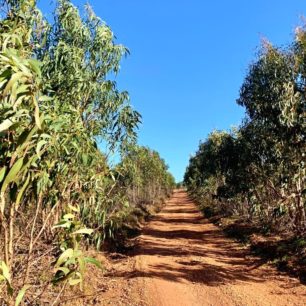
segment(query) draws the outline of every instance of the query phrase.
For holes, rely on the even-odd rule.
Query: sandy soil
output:
[[[128,302],[134,305],[171,306],[204,305],[241,305],[245,306],[250,305],[264,306],[269,305],[285,306],[294,305],[306,305],[306,287],[300,284],[298,280],[287,276],[266,265],[261,265],[261,261],[251,256],[248,251],[232,240],[225,237],[220,229],[203,218],[194,204],[188,198],[185,192],[177,191],[161,212],[148,223],[139,239],[139,244],[135,253],[135,266],[134,271],[120,275],[130,281],[132,280],[129,297],[132,301]]]

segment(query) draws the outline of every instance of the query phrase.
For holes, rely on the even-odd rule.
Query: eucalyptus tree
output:
[[[79,11],[69,0],[59,0],[55,12],[55,21],[49,28],[47,37],[44,47],[38,52],[38,57],[42,62],[42,72],[45,77],[44,82],[45,88],[60,105],[60,111],[66,107],[72,107],[75,111],[91,139],[108,141],[112,147],[118,143],[125,144],[128,139],[136,137],[135,128],[141,119],[139,113],[132,109],[129,103],[129,97],[126,91],[120,92],[117,88],[116,82],[110,77],[119,73],[121,59],[128,54],[127,48],[114,42],[114,36],[110,28],[96,16],[88,4],[84,16],[80,15]]]
[[[305,190],[306,186],[305,159],[306,146],[305,131],[305,78],[306,28],[302,27],[297,29],[295,41],[285,49],[277,48],[266,42],[256,60],[251,64],[247,75],[241,87],[238,103],[246,108],[246,117],[239,129],[230,133],[219,132],[210,134],[206,141],[200,145],[197,154],[191,158],[185,176],[185,181],[190,191],[198,200],[219,208],[223,212],[229,212],[235,203],[240,203],[241,208],[232,210],[231,214],[239,214],[248,219],[254,217],[266,228],[274,228],[282,226],[296,234],[303,235],[306,228],[305,205]]]
[[[8,301],[13,294],[20,301],[32,282],[37,283],[39,275],[30,273],[38,244],[43,239],[50,241],[58,241],[56,268],[53,282],[68,281],[72,285],[82,283],[85,261],[98,264],[92,259],[86,259],[79,248],[79,242],[82,236],[91,234],[92,230],[83,226],[86,220],[84,212],[100,203],[101,214],[106,214],[113,202],[108,199],[114,181],[105,156],[98,148],[97,142],[101,140],[107,141],[112,148],[118,146],[123,149],[125,144],[136,137],[135,130],[140,119],[140,115],[130,107],[127,92],[118,92],[115,82],[109,79],[110,74],[118,73],[120,60],[127,50],[122,46],[115,44],[111,30],[88,8],[86,16],[82,20],[77,9],[68,1],[58,1],[54,24],[48,24],[36,6],[36,1],[20,0],[2,0],[1,4],[4,10],[0,20],[0,139],[1,143],[0,156],[0,181],[1,195],[0,216],[3,253],[0,264],[0,282],[4,282],[8,289]],[[20,245],[20,238],[26,241],[26,245]],[[21,285],[25,285],[17,296],[18,289]],[[16,283],[15,279],[24,279],[21,283]],[[44,256],[40,256],[37,261],[44,260]],[[46,254],[52,254],[52,248]],[[24,266],[20,267],[20,262],[24,262]],[[20,246],[27,251],[20,251]],[[103,231],[103,226],[97,230]]]
[[[163,159],[159,156],[158,152],[146,147],[136,146],[132,146],[128,151],[118,166],[119,180],[121,184],[127,191],[129,201],[132,205],[136,206],[140,204],[148,204],[158,202],[162,199],[170,195],[175,183],[173,176],[168,171],[168,167]]]
[[[268,44],[264,49],[257,62],[251,66],[249,73],[242,87],[238,103],[246,107],[247,113],[251,122],[253,136],[249,139],[253,142],[252,146],[258,157],[257,172],[262,179],[266,195],[269,188],[270,197],[274,197],[274,209],[285,211],[293,218],[292,222],[297,232],[305,230],[305,211],[302,192],[305,185],[305,169],[303,155],[306,149],[305,142],[305,103],[303,65],[299,64],[303,61],[303,53],[305,49],[303,42],[305,31],[301,28],[297,33],[295,42],[286,50],[280,50]]]

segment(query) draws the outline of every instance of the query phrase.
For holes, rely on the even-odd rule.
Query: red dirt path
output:
[[[225,237],[220,229],[203,218],[194,203],[189,200],[185,192],[177,191],[161,212],[148,223],[139,239],[139,244],[135,256],[135,268],[133,272],[125,276],[128,280],[130,296],[127,300],[134,299],[130,305],[175,306],[189,306],[204,305],[223,306],[239,305],[243,306],[254,305],[262,306],[271,305],[284,306],[297,305],[306,306],[306,287],[300,284],[298,280],[287,276],[266,265],[259,265],[260,261],[249,255],[248,251],[232,240]]]

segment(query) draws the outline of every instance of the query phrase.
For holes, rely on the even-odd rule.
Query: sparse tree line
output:
[[[100,267],[101,263],[85,255],[83,245],[91,244],[100,249],[106,239],[116,239],[116,234],[130,219],[137,209],[148,204],[157,204],[171,194],[174,183],[173,177],[168,173],[166,164],[156,152],[136,145],[136,131],[141,119],[141,115],[130,106],[127,92],[119,91],[115,82],[108,76],[119,73],[120,60],[129,52],[123,45],[116,44],[111,29],[97,17],[88,5],[83,15],[69,0],[57,0],[53,23],[49,23],[38,9],[34,0],[1,0],[0,25],[0,238],[0,304],[17,304],[23,301],[31,305],[39,305],[42,298],[53,292],[54,305],[59,303],[63,288],[75,285],[82,287],[86,264],[90,263]],[[109,167],[106,154],[99,150],[98,145],[101,141],[108,144],[109,149],[121,151],[122,161],[115,167]]]
[[[207,214],[221,214],[231,216],[238,216],[249,222],[256,222],[266,231],[286,232],[303,237],[306,229],[305,203],[306,191],[305,160],[306,148],[306,48],[306,27],[300,27],[296,30],[294,42],[284,48],[273,47],[269,42],[264,42],[261,51],[256,59],[250,66],[246,77],[242,85],[237,103],[245,108],[246,116],[239,128],[235,128],[230,131],[213,131],[206,140],[200,143],[198,150],[191,159],[186,171],[184,181],[190,193],[198,202]]]

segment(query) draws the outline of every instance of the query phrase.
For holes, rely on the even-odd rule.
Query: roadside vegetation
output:
[[[91,246],[101,250],[106,240],[112,243],[124,238],[124,229],[139,221],[138,216],[149,215],[147,205],[158,206],[170,195],[174,184],[174,178],[168,173],[166,165],[157,152],[136,145],[137,129],[141,119],[141,115],[130,106],[128,92],[119,90],[113,78],[119,71],[121,58],[128,54],[128,50],[116,42],[111,29],[95,15],[89,5],[82,13],[68,0],[57,0],[53,23],[49,23],[38,9],[34,0],[1,0],[0,25],[0,221],[0,305],[11,305],[25,303],[29,305],[39,305],[44,301],[52,301],[53,305],[61,304],[61,294],[72,286],[83,289],[85,268],[90,263],[100,269],[104,263],[86,255],[86,249]],[[106,143],[111,152],[120,152],[123,161],[114,167],[109,166],[107,154],[99,149],[100,142]]]
[[[295,39],[291,44],[283,48],[276,47],[268,42],[263,42],[261,50],[249,69],[241,88],[237,103],[245,108],[246,114],[245,118],[240,126],[229,131],[214,131],[201,143],[195,155],[191,158],[185,174],[184,182],[190,194],[197,202],[206,216],[212,217],[230,233],[241,240],[251,242],[254,250],[283,267],[293,266],[292,270],[301,275],[305,275],[306,257],[306,206],[305,202],[306,192],[306,169],[305,165],[306,143],[305,135],[306,125],[305,117],[306,101],[306,27],[296,28]]]

